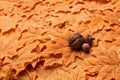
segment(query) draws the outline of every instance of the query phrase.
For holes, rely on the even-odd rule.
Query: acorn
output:
[[[88,43],[91,47],[92,45],[92,43],[95,38],[91,37],[93,36],[88,35],[83,39],[85,39],[85,43]]]
[[[84,37],[79,33],[75,33],[69,37],[68,40],[69,44],[72,49],[79,50],[81,49],[82,45],[84,42]]]
[[[90,51],[91,46],[87,43],[84,43],[82,46],[83,51],[87,53],[91,52]]]

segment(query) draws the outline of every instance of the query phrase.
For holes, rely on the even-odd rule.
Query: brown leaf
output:
[[[116,66],[119,65],[119,58],[117,53],[116,52],[117,49],[115,50],[114,51],[112,46],[111,48],[107,50],[107,53],[103,53],[99,55],[88,57],[90,58],[85,59],[85,62],[83,64],[83,69],[87,72],[85,73],[90,75],[94,73],[93,78],[94,76],[95,78],[95,80],[100,79],[104,79],[102,78],[106,79],[109,79],[116,78],[116,76],[112,74],[116,72],[116,70],[115,72],[116,68],[120,69],[120,68]],[[98,75],[95,77],[95,76],[96,72]],[[114,48],[119,48],[115,46]]]

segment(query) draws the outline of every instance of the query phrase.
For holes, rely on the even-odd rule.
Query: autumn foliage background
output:
[[[120,0],[0,0],[0,80],[120,80]],[[68,43],[68,36],[76,32],[78,32],[84,35],[91,34],[95,39],[93,43],[93,47],[92,47],[89,55],[81,51],[79,52],[71,50]]]

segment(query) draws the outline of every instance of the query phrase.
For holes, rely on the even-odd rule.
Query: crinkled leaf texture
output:
[[[120,0],[0,0],[0,80],[120,80],[120,70],[119,66],[120,58],[120,48],[119,50],[120,44]],[[89,54],[87,54],[82,51],[75,51],[71,49],[68,43],[68,37],[72,34],[77,32],[85,36],[89,34],[95,38],[91,49]]]

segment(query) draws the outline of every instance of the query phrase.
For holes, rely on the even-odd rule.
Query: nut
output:
[[[87,53],[91,52],[90,51],[90,47],[91,48],[89,44],[88,43],[84,43],[82,46],[83,51]]]
[[[85,43],[88,43],[91,47],[92,45],[92,43],[95,38],[91,37],[93,36],[87,35],[85,38]]]
[[[83,42],[84,44],[84,39],[82,35],[78,33],[74,33],[73,35],[68,38],[68,41],[71,48],[74,49],[78,50],[81,49]]]

